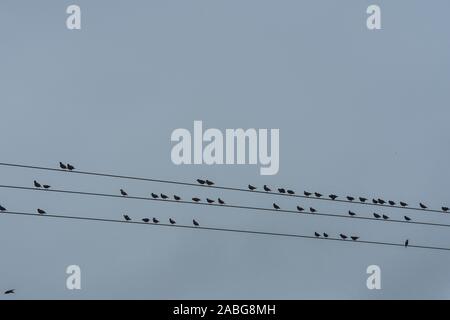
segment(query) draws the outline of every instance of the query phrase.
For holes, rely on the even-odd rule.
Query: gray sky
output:
[[[448,1],[376,1],[382,8],[382,31],[367,31],[365,10],[372,1],[291,0],[199,1],[43,1],[3,0],[0,4],[0,51],[1,161],[54,167],[60,161],[69,161],[84,170],[188,181],[207,176],[221,185],[245,187],[248,183],[288,186],[298,191],[309,190],[346,195],[366,195],[418,203],[421,199],[434,208],[450,203],[449,136],[448,129],[450,91]],[[320,298],[450,298],[450,253],[443,252],[250,235],[12,216],[0,216],[0,291],[16,287],[16,298],[174,298],[178,299],[233,298],[277,299]],[[450,236],[446,228],[291,215],[117,199],[105,199],[1,189],[0,203],[15,211],[34,211],[39,206],[51,213],[120,219],[124,212],[137,219],[145,217],[174,218],[181,224],[190,224],[193,216],[205,226],[310,234],[315,232],[359,234],[363,240],[401,242],[407,237],[415,244],[450,247]],[[172,130],[179,128],[192,128],[194,120],[202,120],[206,128],[280,128],[280,172],[275,176],[260,176],[257,166],[174,166],[170,159]],[[131,195],[146,196],[151,192],[177,193],[185,197],[224,197],[229,203],[270,207],[274,199],[264,196],[87,177],[0,167],[1,184],[31,186],[34,178],[58,188],[113,193],[124,187]],[[277,199],[282,207],[314,206],[322,212],[346,213],[349,205]],[[82,7],[82,31],[67,31],[65,7],[74,2]],[[67,291],[65,268],[74,263],[82,268],[82,291]],[[374,263],[382,269],[382,291],[366,289],[366,268]],[[407,213],[416,220],[450,223],[450,217],[434,213]],[[372,207],[354,206],[354,210],[367,216],[374,212]],[[385,212],[399,219],[407,212],[399,210]]]

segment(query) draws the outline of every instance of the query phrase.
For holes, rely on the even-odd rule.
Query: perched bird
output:
[[[303,208],[299,206],[297,206],[297,210],[300,212],[304,211],[304,208]]]
[[[352,212],[353,211],[348,211],[348,214],[351,216],[356,216],[356,213]]]
[[[422,209],[427,209],[428,208],[425,204],[421,203],[419,204]]]
[[[157,194],[153,193],[151,193],[151,197],[154,199],[158,199],[159,197]]]
[[[8,290],[3,293],[6,295],[15,294],[15,289],[10,289],[12,290]]]
[[[447,207],[442,207],[442,211],[447,212],[449,211],[449,208]]]
[[[404,202],[400,202],[400,205],[403,207],[407,207],[408,205],[408,204]]]
[[[357,241],[359,238],[360,237],[352,236],[351,235],[351,239],[354,241]]]
[[[153,218],[152,221],[153,223],[158,224],[159,222],[160,221],[155,218]]]
[[[409,246],[409,242],[408,238],[405,242],[404,246],[407,247]]]
[[[198,198],[196,198],[195,197],[191,199],[195,202],[199,202],[202,200]]]
[[[378,204],[378,200],[374,199],[372,199],[372,203],[374,204]]]
[[[120,192],[122,196],[128,196],[128,194],[122,189],[120,189]]]
[[[386,202],[382,199],[379,198],[378,201],[379,204],[384,205]]]
[[[41,188],[42,187],[40,183],[38,183],[35,179],[34,181],[34,186],[37,188]]]
[[[335,200],[339,197],[336,195],[333,194],[329,195],[329,198],[332,198],[330,199]]]
[[[267,185],[263,185],[265,186],[263,187],[266,192],[271,192],[271,190]]]
[[[149,223],[150,221],[151,220],[147,218],[143,218],[142,221],[146,223]]]
[[[126,221],[131,221],[132,219],[127,215],[123,215],[123,216]]]
[[[348,237],[346,235],[342,234],[340,234],[340,237],[344,240],[346,240]]]
[[[391,206],[395,206],[396,204],[397,203],[391,200],[388,202]]]
[[[160,195],[162,199],[168,199],[168,196],[164,194],[161,193]]]
[[[411,218],[407,216],[404,216],[404,219],[407,221],[411,221]]]
[[[211,199],[207,198],[206,201],[211,204],[212,203],[216,202],[215,201]]]
[[[275,203],[273,203],[273,205],[274,209],[278,210],[281,208]]]
[[[312,207],[310,207],[310,211],[311,213],[315,213],[317,210]]]
[[[218,198],[218,203],[222,205],[226,204],[225,203],[225,201],[224,201],[220,198]]]
[[[326,233],[323,233],[323,235],[326,239],[327,238],[330,236]]]
[[[169,218],[170,225],[171,224],[173,225],[176,224],[176,221],[171,218]]]
[[[381,216],[379,214],[375,213],[372,215],[377,219],[381,218]]]
[[[4,212],[4,211],[8,210],[6,208],[0,205],[0,211]]]
[[[180,201],[181,199],[182,198],[176,195],[174,195],[174,198],[176,201]]]
[[[312,195],[312,193],[305,191],[304,190],[304,195],[308,197]]]
[[[257,189],[256,187],[249,184],[248,187],[249,190],[253,191]]]
[[[390,218],[386,215],[384,215],[382,216],[384,220],[388,220]]]
[[[206,181],[201,179],[197,179],[197,182],[202,185],[203,185],[207,182]]]
[[[59,165],[62,170],[67,170],[67,165],[66,165],[61,162],[59,162]]]
[[[347,200],[351,202],[355,200],[355,198],[351,196],[347,196],[347,198],[346,196]]]
[[[283,194],[287,192],[286,191],[284,188],[278,188],[278,192]]]
[[[37,211],[39,214],[46,214],[46,211],[38,208]]]
[[[211,180],[207,180],[205,181],[208,186],[210,186],[214,185],[214,182],[210,181]]]
[[[317,192],[314,193],[314,194],[317,198],[321,198],[323,195]]]
[[[365,203],[368,199],[363,197],[359,197],[360,202]]]
[[[291,195],[294,195],[296,193],[292,190],[287,190],[287,193]]]
[[[69,164],[67,164],[67,168],[69,171],[73,171],[75,168],[73,165]]]
[[[45,189],[49,189],[52,187],[49,185],[43,185],[43,188]]]
[[[194,226],[199,226],[199,224],[194,218],[193,223]]]
[[[315,231],[315,236],[318,237],[320,237],[320,234],[316,232]]]

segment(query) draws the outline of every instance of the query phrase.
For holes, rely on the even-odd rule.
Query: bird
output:
[[[222,205],[226,204],[225,203],[225,201],[224,201],[220,198],[218,198],[218,203]]]
[[[405,247],[408,247],[409,245],[409,240],[407,239],[404,244]]]
[[[62,170],[67,170],[67,165],[66,165],[61,162],[59,162],[59,165]]]
[[[292,190],[287,190],[287,193],[291,195],[294,195],[296,193]]]
[[[256,187],[249,184],[248,187],[249,190],[253,191],[257,189]]]
[[[173,225],[176,224],[176,221],[171,218],[169,218],[170,225],[171,224]]]
[[[326,233],[323,233],[323,235],[326,239],[327,238],[330,236]]]
[[[200,184],[203,185],[207,182],[206,181],[201,179],[199,179],[195,180]]]
[[[177,201],[181,200],[181,197],[180,197],[176,195],[174,195],[174,199]]]
[[[214,182],[210,181],[211,180],[207,180],[205,181],[208,186],[210,186],[214,185]]]
[[[46,211],[42,209],[40,209],[38,207],[37,212],[40,214],[46,214]]]
[[[0,211],[4,212],[4,211],[8,210],[6,208],[0,205]]]
[[[372,215],[377,219],[381,218],[381,216],[379,214],[375,213]]]
[[[359,238],[360,237],[352,236],[351,235],[351,239],[354,241],[357,241]]]
[[[339,197],[336,195],[333,194],[329,195],[329,198],[332,198],[330,199],[335,200]]]
[[[365,202],[367,201],[367,198],[361,197],[359,197],[360,202],[364,203]]]
[[[421,203],[419,204],[422,209],[427,209],[428,208],[425,204]]]
[[[348,214],[351,216],[356,216],[356,213],[352,212],[353,211],[348,211]]]
[[[411,218],[407,216],[404,216],[404,219],[407,221],[411,221]]]
[[[273,205],[274,209],[278,210],[281,208],[275,203],[273,203]]]
[[[266,185],[264,185],[263,188],[266,192],[271,192],[271,189]]]
[[[36,188],[40,188],[43,186],[35,180],[34,181],[34,185]]]
[[[315,236],[318,237],[320,237],[320,234],[316,232],[315,231]]]
[[[442,207],[442,211],[447,212],[449,211],[449,208],[447,207]]]
[[[317,210],[312,207],[310,207],[310,211],[311,213],[315,213]]]
[[[382,215],[382,216],[384,220],[388,220],[390,218],[386,215]]]
[[[304,190],[304,195],[308,197],[312,195],[312,193],[305,191]]]
[[[159,222],[160,221],[155,218],[153,218],[152,221],[153,223],[158,224]]]
[[[49,185],[43,185],[43,188],[45,189],[49,189],[52,187]]]
[[[164,194],[161,193],[160,195],[162,199],[168,199],[168,196]]]
[[[286,191],[284,188],[278,188],[278,192],[283,194],[287,192]]]
[[[388,202],[391,206],[395,206],[396,204],[397,203],[391,200]]]
[[[351,196],[347,196],[347,198],[346,196],[347,200],[351,202],[355,200],[355,198]]]
[[[157,194],[153,193],[151,193],[151,197],[154,199],[158,199],[159,197]]]
[[[374,204],[378,204],[378,200],[374,199],[372,199],[372,203]]]
[[[149,223],[150,221],[151,220],[147,218],[143,218],[142,221],[146,223]]]
[[[378,201],[379,204],[384,205],[386,202],[382,199],[379,198]]]
[[[69,171],[73,171],[75,168],[73,165],[69,164],[67,164],[67,168]]]
[[[127,215],[123,215],[123,216],[126,221],[131,221],[132,219]]]
[[[12,290],[8,290],[3,293],[6,295],[15,294],[15,289],[10,289]]]
[[[122,189],[120,189],[120,192],[122,196],[128,196],[128,194]]]
[[[195,202],[199,202],[202,200],[198,198],[196,198],[195,197],[191,199]]]
[[[199,224],[194,218],[193,220],[193,225],[195,226],[199,226]]]
[[[208,198],[207,199],[206,198],[207,202],[211,204],[215,202],[216,201]]]
[[[304,208],[303,208],[299,206],[297,206],[297,210],[300,212],[304,211]]]
[[[400,202],[400,205],[403,207],[407,207],[408,205],[408,204],[404,202]]]
[[[348,237],[346,235],[342,234],[340,234],[340,237],[344,240],[346,240]]]
[[[314,194],[317,198],[321,198],[322,196],[323,195],[317,192],[314,193]]]

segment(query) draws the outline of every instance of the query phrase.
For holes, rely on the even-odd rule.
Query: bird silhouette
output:
[[[128,196],[128,194],[122,189],[120,189],[120,192],[122,196]]]
[[[170,225],[171,224],[173,225],[176,224],[176,221],[171,218],[169,218]]]
[[[328,196],[330,197],[329,198],[333,200],[335,200],[339,197],[336,195],[332,194]]]
[[[39,209],[37,209],[38,214],[46,214],[46,211],[42,209],[37,208]]]
[[[407,207],[408,205],[408,204],[404,202],[400,202],[400,205],[403,207]]]
[[[320,237],[320,234],[316,232],[315,231],[315,236],[318,237]]]
[[[348,237],[346,235],[342,234],[340,234],[340,237],[344,240],[346,240]]]
[[[275,203],[273,203],[273,205],[274,209],[278,210],[281,208]]]
[[[282,194],[285,194],[286,192],[287,191],[283,188],[278,188],[278,192]]]
[[[174,198],[176,201],[180,201],[181,199],[182,198],[176,195],[174,195]]]
[[[199,226],[199,224],[194,218],[193,220],[193,225],[195,226]]]
[[[293,195],[296,193],[292,190],[287,190],[287,192],[289,195]]]
[[[203,185],[207,182],[206,181],[201,179],[199,179],[195,180],[200,184]]]
[[[427,209],[428,208],[425,204],[421,203],[419,204],[422,209]]]
[[[300,212],[304,211],[304,208],[303,208],[299,206],[297,206],[297,210]]]
[[[354,241],[357,241],[359,238],[360,237],[352,236],[351,235],[351,239]]]
[[[35,179],[34,181],[34,186],[37,188],[41,188],[42,187],[40,183],[38,183]]]
[[[388,202],[391,206],[395,206],[396,204],[397,203],[391,200]]]
[[[160,195],[162,199],[168,199],[168,196],[164,194],[161,193]]]
[[[305,191],[304,190],[304,195],[308,197],[312,195],[312,193]]]
[[[43,185],[43,188],[45,189],[49,189],[52,187],[49,185]]]
[[[447,212],[449,211],[449,208],[447,207],[442,207],[442,211]]]
[[[207,197],[206,201],[211,204],[215,202],[216,201],[208,198]]]
[[[407,216],[404,216],[404,219],[407,221],[411,221],[411,218]]]
[[[356,216],[356,213],[352,212],[353,211],[348,211],[348,214],[351,216]]]
[[[5,295],[15,294],[15,289],[10,289],[12,290],[8,290],[4,292],[4,296]]]
[[[8,210],[6,208],[0,205],[0,211],[4,212],[4,211]]]
[[[312,207],[310,207],[310,211],[311,213],[315,213],[317,210]]]
[[[59,162],[59,165],[62,170],[67,170],[67,165],[66,165],[61,162]]]
[[[73,165],[69,164],[67,164],[67,168],[69,171],[73,171],[75,168]]]
[[[379,204],[384,205],[386,202],[382,199],[378,198],[378,200],[377,200]]]
[[[210,186],[214,185],[214,182],[210,181],[211,180],[207,180],[205,181],[208,186]]]
[[[249,184],[248,187],[249,190],[253,191],[257,189],[256,187]]]
[[[326,239],[327,238],[330,236],[326,233],[323,233],[323,235]]]
[[[351,202],[355,200],[355,198],[351,196],[347,196],[347,198],[346,196],[347,200]]]
[[[317,192],[314,193],[314,194],[317,198],[321,198],[323,195]]]
[[[386,215],[382,215],[382,216],[384,220],[388,220],[390,218]]]
[[[406,240],[404,244],[405,247],[408,247],[409,245],[409,240]]]
[[[372,199],[372,203],[374,204],[378,204],[378,200],[374,199]]]
[[[158,199],[159,197],[157,194],[153,193],[151,193],[151,197],[154,199]]]
[[[142,221],[146,223],[149,223],[150,221],[151,220],[147,218],[143,218]]]
[[[376,213],[374,213],[373,216],[377,219],[381,218],[381,215],[380,215]]]
[[[360,202],[365,203],[368,199],[363,197],[359,197]]]
[[[225,201],[224,201],[220,198],[218,198],[218,203],[222,205],[226,204],[225,203]]]
[[[266,185],[264,185],[263,188],[266,192],[271,192],[271,189]]]
[[[127,215],[123,215],[123,216],[126,221],[131,221],[132,219]]]
[[[202,200],[200,199],[195,197],[191,199],[195,202],[199,202]]]
[[[153,218],[152,221],[153,223],[158,224],[159,222],[159,220],[155,218]]]

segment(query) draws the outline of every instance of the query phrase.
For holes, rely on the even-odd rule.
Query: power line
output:
[[[450,224],[435,223],[429,222],[410,221],[390,219],[389,220],[379,219],[368,217],[343,215],[331,213],[317,212],[313,213],[305,212],[301,212],[293,210],[267,208],[250,206],[223,204],[199,202],[194,202],[182,200],[162,199],[149,198],[145,197],[129,196],[124,197],[120,195],[101,193],[68,190],[48,189],[41,189],[28,187],[4,185],[0,185],[0,188],[33,191],[49,192],[67,194],[71,194],[98,197],[103,197],[138,200],[155,201],[169,203],[184,204],[199,205],[215,207],[221,207],[238,209],[282,213],[300,215],[298,214],[306,215],[330,217],[365,220],[384,222],[413,224],[443,227],[450,227]]]
[[[166,227],[212,231],[230,232],[237,233],[271,236],[272,236],[297,238],[334,241],[357,244],[367,244],[389,246],[400,247],[404,247],[404,244],[385,242],[373,241],[357,240],[359,241],[344,240],[337,238],[329,238],[310,236],[298,234],[282,233],[249,230],[224,228],[197,226],[179,225],[165,224],[161,223],[155,224],[136,221],[127,221],[111,219],[86,217],[72,216],[49,214],[41,215],[24,212],[14,212],[6,211],[1,214],[33,217],[50,218],[58,219],[77,220],[96,222],[101,222],[120,223],[161,227]],[[431,250],[450,251],[450,248],[416,245],[408,245],[409,248],[427,249]]]
[[[334,200],[327,198],[310,197],[302,195],[261,191],[262,190],[250,190],[241,188],[212,185],[204,185],[193,183],[178,181],[149,178],[121,175],[75,170],[71,171],[46,167],[34,166],[9,163],[0,163],[0,166],[22,168],[47,171],[60,172],[93,176],[105,177],[122,179],[151,182],[169,184],[216,189],[223,190],[243,192],[247,192],[256,194],[260,194],[280,196],[306,199],[313,200],[334,202],[358,205],[375,206],[379,207],[400,209],[426,212],[443,213],[443,210],[425,209],[418,207],[405,207],[397,205],[392,205],[367,202],[362,202],[339,199]]]

